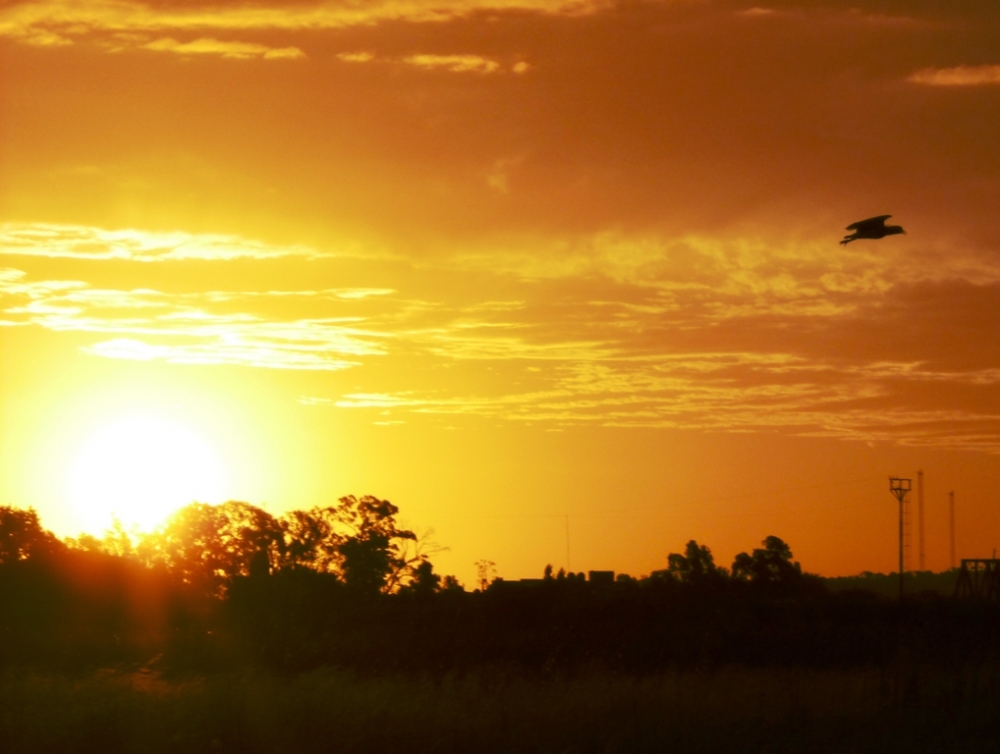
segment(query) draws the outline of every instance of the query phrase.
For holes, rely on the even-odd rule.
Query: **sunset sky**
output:
[[[776,2],[557,0],[428,0],[250,1],[0,1],[0,503],[33,508],[60,535],[103,530],[113,513],[147,527],[186,501],[246,500],[273,513],[327,504],[346,494],[373,494],[399,505],[403,522],[449,549],[433,557],[437,568],[473,586],[476,560],[491,559],[504,578],[539,577],[544,566],[650,573],[692,538],[709,545],[722,565],[772,534],[785,538],[805,570],[830,575],[895,569],[897,508],[887,478],[925,473],[927,568],[948,568],[948,490],[956,491],[958,557],[989,557],[1000,542],[1000,12],[996,0]],[[838,245],[849,222],[888,213],[908,234]]]

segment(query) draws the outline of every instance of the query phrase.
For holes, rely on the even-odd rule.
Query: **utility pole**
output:
[[[899,503],[899,598],[902,602],[904,591],[904,500],[907,493],[911,488],[911,479],[905,478],[890,477],[890,491],[897,499]]]
[[[949,491],[949,511],[950,533],[950,568],[955,569],[956,550],[955,543],[955,504],[954,491]]]
[[[924,501],[923,472],[921,468],[918,472],[918,570],[922,571],[925,570],[925,550],[924,527]]]

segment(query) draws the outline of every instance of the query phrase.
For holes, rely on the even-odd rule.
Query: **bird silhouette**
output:
[[[893,225],[887,226],[884,222],[892,215],[881,215],[853,223],[845,228],[855,232],[844,237],[840,244],[845,245],[853,241],[861,239],[881,239],[888,235],[905,234],[905,230],[900,226]]]

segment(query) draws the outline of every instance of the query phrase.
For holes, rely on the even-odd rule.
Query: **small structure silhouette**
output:
[[[588,581],[591,583],[606,584],[615,584],[615,571],[591,570],[588,573]]]
[[[1000,602],[1000,560],[994,558],[990,559],[962,559],[955,594],[956,598],[968,598],[996,602]]]
[[[890,235],[905,234],[905,230],[900,226],[892,225],[888,226],[884,223],[892,215],[881,215],[853,223],[845,228],[855,232],[844,237],[840,244],[845,245],[853,241],[861,239],[880,239]]]

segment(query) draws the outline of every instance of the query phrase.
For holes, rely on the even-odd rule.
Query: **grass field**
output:
[[[69,752],[425,752],[979,752],[1000,752],[1000,669],[936,670],[899,667],[893,670],[730,669],[667,673],[644,677],[619,675],[596,669],[569,676],[507,672],[497,669],[441,678],[400,675],[363,677],[327,668],[294,675],[252,673],[170,677],[151,671],[104,670],[76,676],[9,670],[0,679],[0,749],[7,754],[48,751]]]

